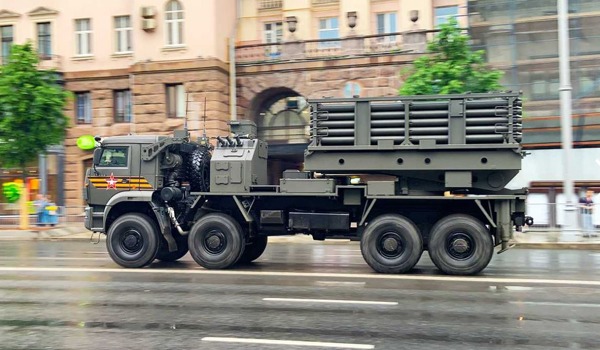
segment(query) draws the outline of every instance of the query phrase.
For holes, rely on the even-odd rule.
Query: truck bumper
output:
[[[92,226],[92,208],[88,206],[88,207],[85,208],[84,213],[84,225],[86,229],[91,230]]]

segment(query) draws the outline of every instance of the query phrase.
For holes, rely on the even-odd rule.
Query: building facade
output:
[[[561,136],[558,26],[557,19],[557,2],[553,0],[468,0],[468,7],[470,32],[475,49],[485,50],[488,63],[504,72],[502,84],[510,90],[523,90],[525,100],[523,141],[530,154],[523,163],[523,171],[511,182],[512,188],[530,186],[528,211],[539,219],[538,224],[553,226],[563,224],[565,196],[562,192],[562,182],[565,177]],[[571,178],[575,181],[577,194],[581,197],[586,189],[600,192],[600,28],[597,24],[600,19],[600,2],[589,0],[569,0],[570,84],[572,88],[572,111],[573,141]],[[595,213],[594,223],[600,224],[600,214]]]
[[[198,1],[188,0],[107,0],[100,3],[92,0],[65,1],[61,0],[0,0],[0,34],[2,42],[2,56],[7,57],[11,43],[32,42],[38,50],[41,68],[54,68],[62,75],[66,89],[74,94],[66,109],[71,122],[64,145],[64,172],[59,174],[64,185],[57,192],[58,202],[74,213],[79,213],[83,204],[81,193],[85,169],[91,162],[91,152],[77,149],[75,140],[82,135],[112,136],[133,133],[167,134],[183,126],[186,114],[190,120],[189,127],[199,129],[198,110],[206,108],[206,129],[213,135],[226,133],[229,116],[229,89],[228,40],[235,29],[236,9],[234,1],[207,0]]]

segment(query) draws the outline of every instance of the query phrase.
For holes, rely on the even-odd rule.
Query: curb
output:
[[[538,243],[530,242],[518,242],[512,249],[551,249],[578,250],[600,250],[600,243],[573,242],[536,242]]]

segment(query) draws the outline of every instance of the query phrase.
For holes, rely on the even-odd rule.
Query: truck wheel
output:
[[[208,148],[204,146],[201,146],[184,158],[184,166],[186,177],[189,182],[191,187],[191,191],[204,192],[208,192],[210,189],[210,162],[211,156]]]
[[[177,244],[177,250],[173,252],[169,252],[168,244],[164,238],[161,239],[161,244],[157,254],[156,259],[165,262],[172,262],[176,261],[186,255],[188,251],[188,237],[180,235],[178,232],[173,232],[172,234]]]
[[[243,231],[238,222],[228,215],[220,213],[213,213],[203,217],[194,224],[190,231],[188,241],[191,256],[200,265],[208,269],[224,269],[233,265],[238,261],[244,250],[245,242]]]
[[[268,236],[258,236],[251,239],[251,244],[245,246],[245,249],[238,262],[242,264],[249,263],[255,260],[260,257],[265,250],[267,245],[268,240]]]
[[[159,246],[159,233],[157,225],[147,215],[141,214],[127,214],[117,218],[108,230],[106,242],[109,255],[118,265],[128,268],[140,268],[152,262],[157,254]]]
[[[377,217],[368,224],[361,238],[361,251],[364,258],[368,265],[376,271],[382,273],[403,273],[409,271],[417,264],[422,252],[422,239],[415,224],[407,218],[399,215],[388,214]]]
[[[432,227],[428,248],[431,259],[438,268],[443,272],[447,274],[458,275],[470,275],[478,273],[486,267],[489,263],[493,254],[493,244],[491,236],[489,232],[481,222],[472,216],[459,214],[452,214],[441,219]]]

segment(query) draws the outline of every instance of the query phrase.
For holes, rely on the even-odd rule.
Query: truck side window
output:
[[[98,166],[103,167],[127,167],[127,159],[128,151],[127,147],[104,147]]]

